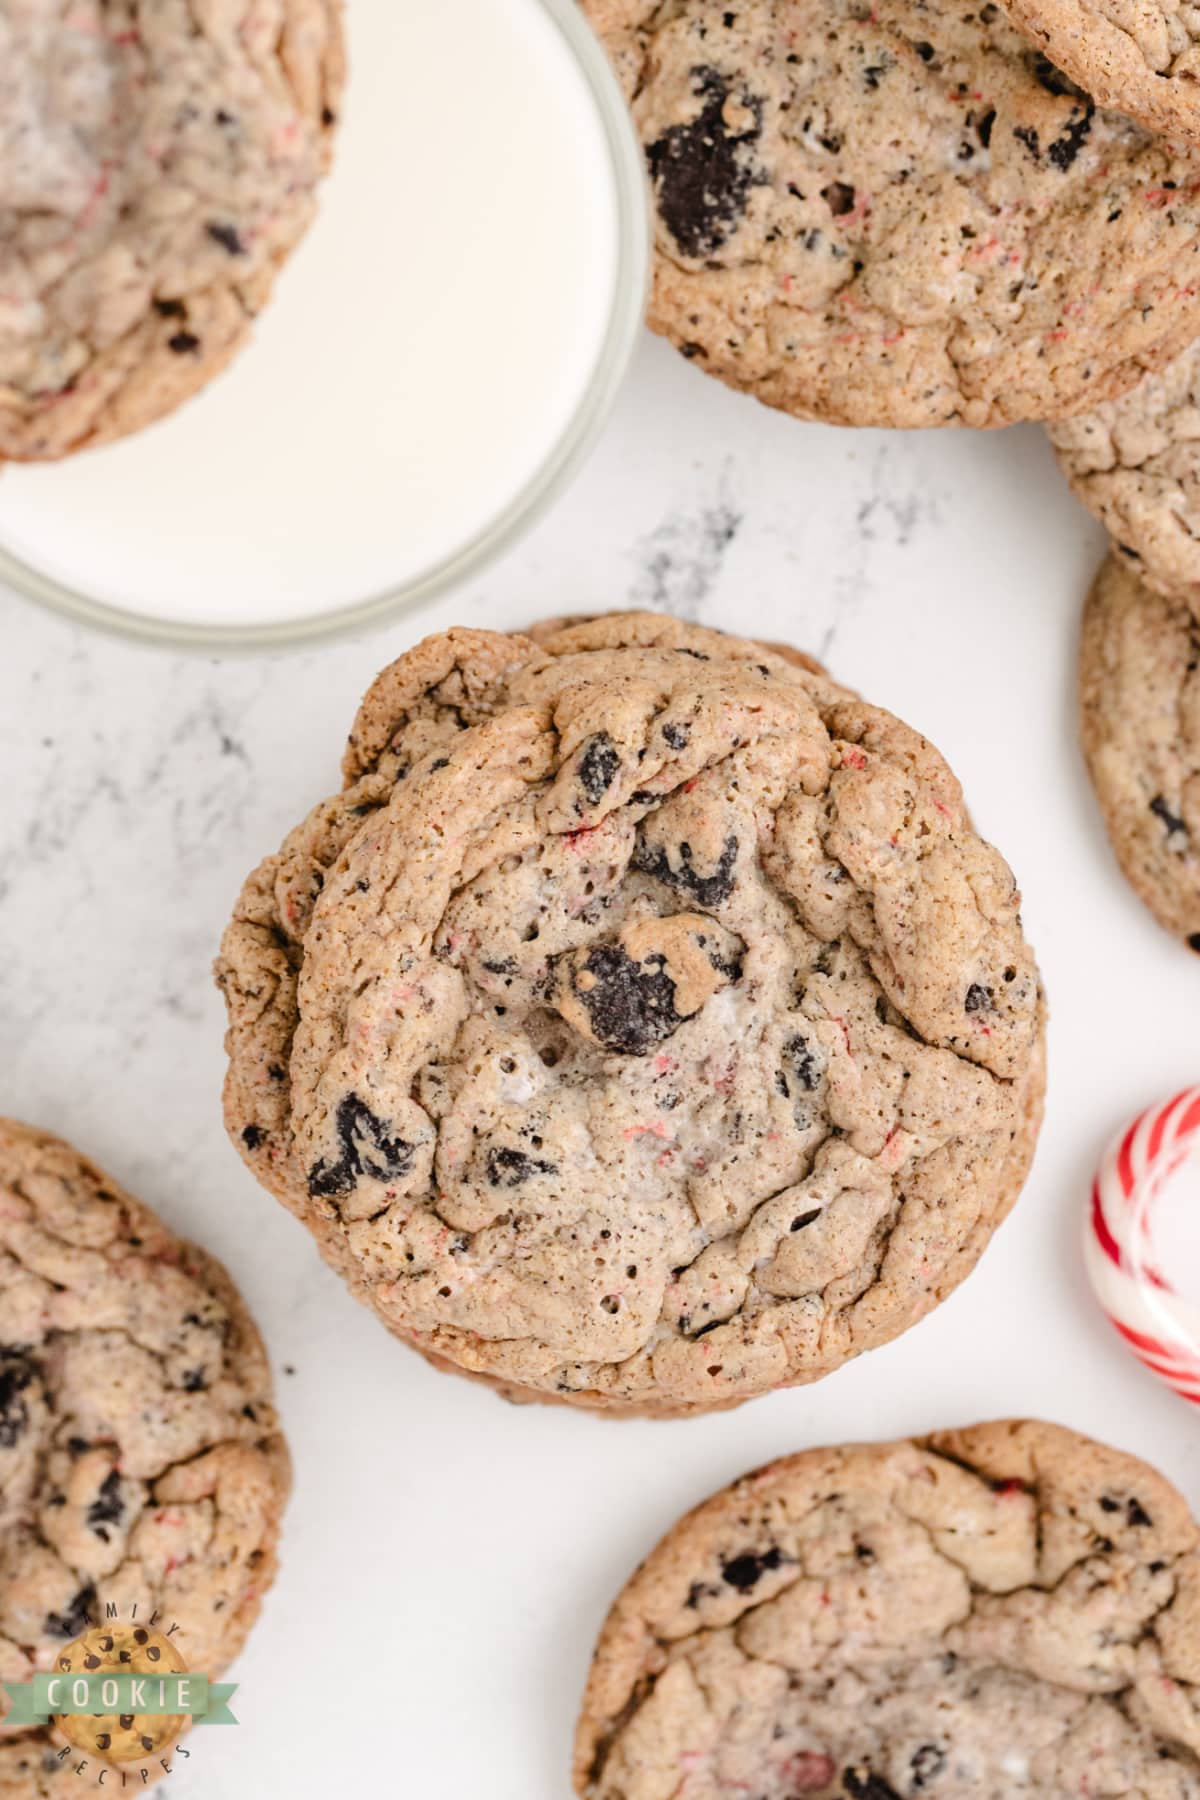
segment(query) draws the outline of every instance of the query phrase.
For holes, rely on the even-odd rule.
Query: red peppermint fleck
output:
[[[830,1756],[805,1750],[790,1758],[780,1771],[788,1783],[797,1792],[815,1791],[829,1786],[836,1777],[836,1765]]]

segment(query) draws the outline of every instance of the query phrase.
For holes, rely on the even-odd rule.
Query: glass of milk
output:
[[[199,396],[139,435],[54,465],[5,465],[0,473],[0,581],[88,622],[146,639],[212,650],[280,646],[353,630],[415,606],[472,573],[511,542],[558,495],[598,435],[625,372],[643,312],[649,257],[648,207],[641,154],[620,89],[572,0],[353,0],[345,9],[350,69],[334,163],[312,230],[282,274],[247,349]]]

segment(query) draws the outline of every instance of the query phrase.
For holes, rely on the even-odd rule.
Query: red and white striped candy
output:
[[[1155,1215],[1165,1187],[1190,1159],[1195,1169],[1195,1205],[1200,1208],[1200,1088],[1192,1088],[1141,1114],[1109,1147],[1093,1185],[1084,1248],[1086,1266],[1091,1283],[1110,1322],[1145,1366],[1187,1400],[1200,1406],[1200,1309],[1181,1296],[1156,1261],[1154,1242]]]

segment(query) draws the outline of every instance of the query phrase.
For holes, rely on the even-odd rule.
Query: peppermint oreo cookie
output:
[[[1080,666],[1081,730],[1088,767],[1110,839],[1123,873],[1160,924],[1200,953],[1200,623],[1187,601],[1151,591],[1115,556],[1108,557],[1088,598],[1083,627]]]
[[[262,1343],[229,1276],[207,1253],[174,1237],[156,1217],[66,1144],[25,1126],[0,1120],[0,1671],[4,1681],[27,1683],[37,1671],[77,1667],[71,1647],[96,1632],[96,1658],[101,1658],[108,1623],[131,1638],[126,1664],[150,1671],[134,1652],[165,1634],[187,1670],[215,1677],[238,1653],[274,1577],[279,1524],[290,1482],[289,1461],[272,1402],[270,1374]],[[0,1793],[53,1799],[80,1792],[79,1751],[52,1725],[0,1733]],[[146,1785],[163,1771],[154,1740],[140,1770],[136,1740],[125,1745],[105,1789]],[[104,1745],[96,1735],[89,1746],[89,1781],[100,1774],[118,1725]]]
[[[1149,375],[1123,397],[1057,425],[1049,433],[1061,465],[1077,497],[1101,520],[1110,534],[1115,555],[1141,583],[1163,596],[1184,599],[1200,617],[1200,346],[1192,345],[1164,368]]]
[[[657,258],[649,321],[701,368],[798,416],[866,426],[1003,425],[1024,419],[1057,419],[1119,395],[1195,337],[1195,295],[1200,274],[1200,157],[1188,146],[1157,140],[1119,111],[1105,111],[993,4],[958,9],[940,0],[750,0],[732,7],[715,0],[584,0],[625,84],[657,202]]]
[[[343,792],[324,802],[246,882],[217,967],[229,1011],[227,1129],[258,1178],[309,1227],[326,1256],[393,1331],[436,1362],[524,1397],[660,1415],[709,1410],[823,1374],[914,1324],[967,1274],[1019,1193],[1032,1153],[1042,1098],[1042,1000],[1010,870],[972,830],[957,782],[925,739],[805,666],[758,645],[649,614],[629,613],[518,636],[462,629],[429,639],[385,670],[366,697],[350,737]]]
[[[984,1425],[912,1442],[809,1451],[760,1469],[688,1515],[650,1555],[617,1600],[598,1643],[576,1738],[575,1787],[584,1800],[720,1800],[735,1793],[765,1800],[1018,1800],[1077,1800],[1080,1795],[1195,1800],[1200,1796],[1200,1535],[1181,1496],[1145,1463],[1056,1426],[1028,1422]]]
[[[169,412],[218,372],[245,342],[279,269],[312,220],[317,185],[329,159],[343,76],[340,0],[285,0],[198,7],[179,0],[8,0],[0,9],[0,460],[54,458],[122,436]]]

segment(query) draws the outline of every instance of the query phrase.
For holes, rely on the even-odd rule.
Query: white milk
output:
[[[7,467],[0,476],[0,543],[47,574],[93,597],[165,621],[234,626],[309,618],[417,579],[486,529],[519,495],[563,436],[594,373],[613,307],[618,251],[618,207],[610,153],[595,98],[554,23],[533,0],[351,0],[346,13],[351,68],[335,162],[312,231],[283,273],[249,347],[211,387],[164,422],[124,442],[53,466]]]

